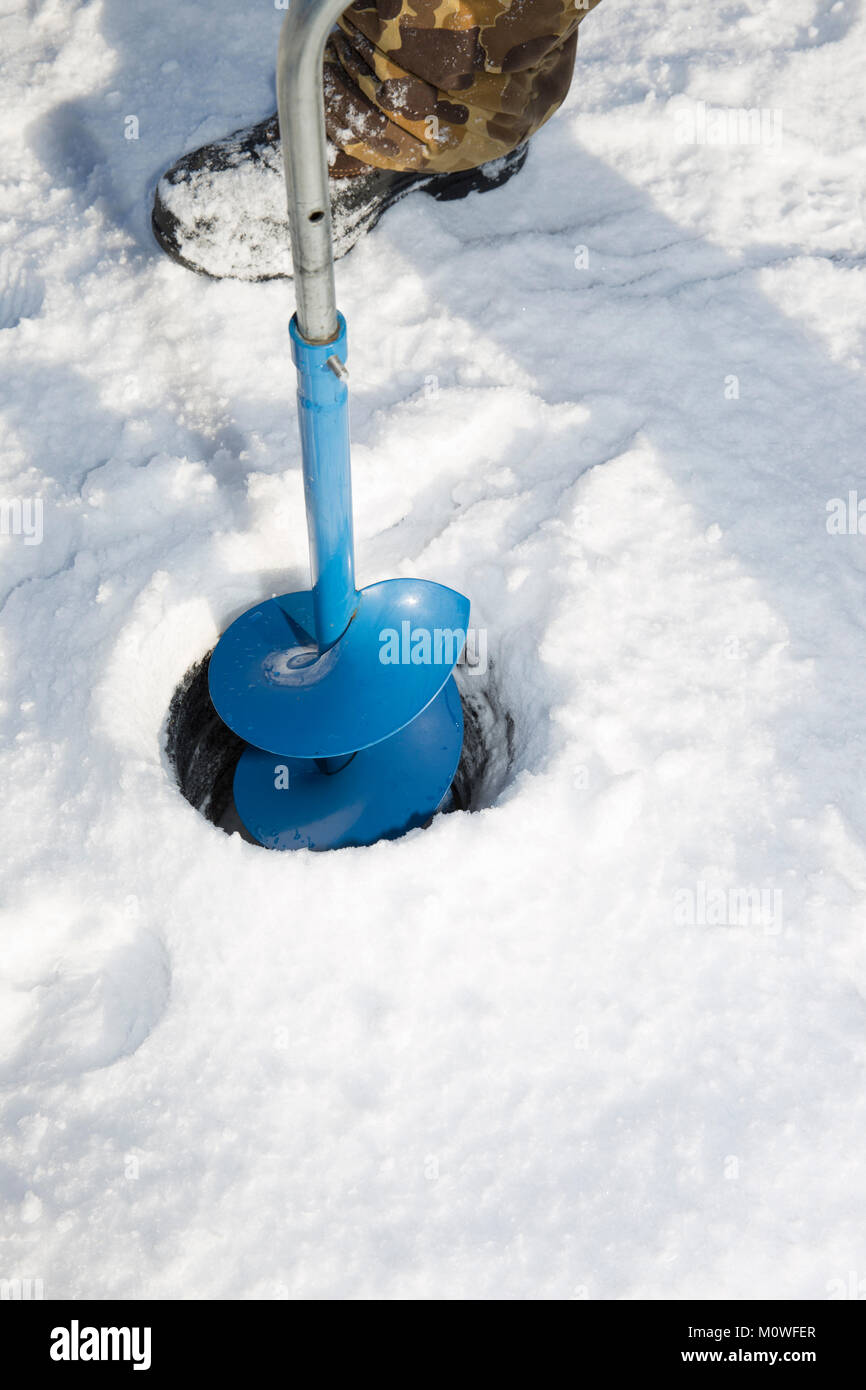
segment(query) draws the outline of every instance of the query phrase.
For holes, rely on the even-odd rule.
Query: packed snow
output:
[[[866,185],[865,17],[856,0],[606,0],[584,21],[572,95],[534,141],[525,170],[501,190],[452,204],[409,196],[338,267],[339,302],[349,324],[358,575],[362,583],[413,573],[465,591],[487,641],[488,671],[472,676],[513,719],[511,761],[476,811],[444,815],[402,840],[328,854],[273,854],[213,826],[180,796],[164,747],[172,692],[233,618],[264,596],[306,586],[306,541],[287,330],[292,285],[210,282],[167,261],[149,235],[155,181],[181,153],[271,113],[279,10],[269,1],[4,0],[0,295],[3,881],[0,965],[2,1280],[38,1280],[46,1298],[447,1299],[819,1298],[866,1295],[866,945],[866,567],[864,201]]]

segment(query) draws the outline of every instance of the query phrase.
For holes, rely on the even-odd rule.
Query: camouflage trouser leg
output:
[[[326,51],[325,85],[328,134],[338,147],[368,164],[390,169],[447,172],[468,169],[508,153],[532,134],[554,113],[568,92],[574,64],[579,22],[599,0],[359,0],[343,15]]]

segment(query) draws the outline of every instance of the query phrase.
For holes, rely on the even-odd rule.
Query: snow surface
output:
[[[494,805],[444,817],[402,841],[322,856],[271,854],[213,828],[180,797],[164,755],[164,723],[173,688],[234,616],[264,595],[305,584],[305,534],[286,329],[291,287],[207,282],[166,261],[149,238],[149,203],[158,176],[181,152],[271,112],[278,11],[269,2],[2,0],[2,499],[44,499],[44,541],[4,535],[2,662],[3,891],[0,1014],[2,1277],[43,1279],[45,1297],[446,1298],[825,1297],[866,1288],[866,949],[865,537],[829,533],[827,504],[864,483],[865,18],[856,0],[606,0],[583,24],[577,78],[567,105],[536,139],[524,173],[501,191],[449,205],[411,196],[339,265],[339,297],[350,324],[358,563],[361,581],[414,573],[463,589],[487,635],[497,693],[514,718],[514,762]],[[781,144],[682,143],[699,104],[782,111]],[[763,888],[766,910],[740,925],[700,906]]]

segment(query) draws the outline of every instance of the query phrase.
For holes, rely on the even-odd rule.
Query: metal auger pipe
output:
[[[345,7],[345,0],[292,0],[280,35],[277,78],[280,128],[284,160],[297,310],[291,324],[292,353],[298,374],[298,405],[317,646],[323,652],[343,635],[356,609],[346,370],[346,328],[336,308],[322,71],[325,42],[335,21]]]
[[[333,264],[332,235],[322,73],[324,49],[329,33],[347,6],[345,0],[292,0],[280,33],[277,69],[278,110],[287,189],[298,325],[306,341],[319,344],[332,342],[338,331]]]

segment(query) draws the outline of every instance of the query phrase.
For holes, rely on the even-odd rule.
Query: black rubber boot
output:
[[[178,263],[209,277],[259,281],[292,276],[281,147],[277,116],[185,156],[159,180],[152,215],[153,232],[162,249]],[[482,192],[504,185],[524,164],[528,148],[525,143],[506,156],[466,171],[447,174],[403,173],[368,166],[370,170],[341,177],[338,151],[331,179],[331,198],[335,260],[347,254],[362,236],[373,228],[386,210],[415,189],[441,200],[459,199],[474,191]]]

